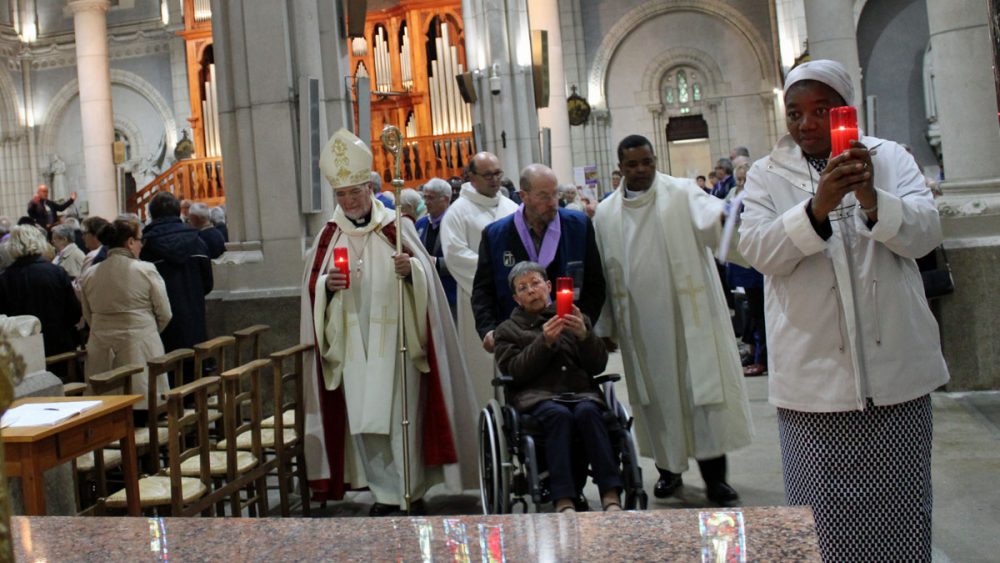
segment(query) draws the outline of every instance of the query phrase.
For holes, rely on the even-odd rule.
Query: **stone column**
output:
[[[551,138],[552,167],[561,183],[573,183],[572,152],[566,100],[567,96],[563,66],[562,34],[560,22],[558,0],[534,0],[530,3],[529,18],[532,30],[546,30],[548,35],[548,61],[549,103],[547,108],[540,108],[538,112],[539,128],[550,128]]]
[[[110,4],[109,0],[70,0],[69,6],[74,15],[74,25],[83,139],[86,191],[90,214],[112,219],[119,213],[112,149],[114,137],[107,32],[106,12]]]
[[[1000,161],[1000,128],[997,121],[997,102],[986,4],[976,0],[955,0],[951,2],[927,2],[935,94],[942,148],[945,179],[941,186],[944,195],[937,199],[956,288],[956,293],[939,301],[942,344],[952,378],[949,389],[1000,389],[1000,349],[995,344],[1000,338],[1000,328],[994,320],[1000,315],[1000,303],[995,297],[995,274],[991,266],[1000,262]]]
[[[811,59],[831,59],[842,63],[851,75],[855,91],[854,105],[859,108],[859,122],[864,122],[860,116],[864,108],[860,66],[857,45],[856,28],[853,13],[854,0],[805,0],[805,10],[808,40],[808,49]]]
[[[497,155],[507,176],[516,178],[521,168],[540,159],[540,149],[537,111],[533,111],[534,103],[531,69],[530,36],[526,0],[463,0],[467,60],[471,68],[477,72],[477,90],[478,100],[473,106],[473,125],[477,133],[478,149],[489,151]],[[498,76],[500,85],[498,94],[491,93],[490,76]]]

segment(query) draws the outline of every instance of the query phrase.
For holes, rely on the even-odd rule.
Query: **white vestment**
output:
[[[308,284],[314,264],[321,268],[314,284],[315,298],[311,306],[307,287],[303,294],[302,341],[315,343],[322,367],[322,378],[316,377],[313,354],[307,354],[305,383],[307,468],[310,481],[330,478],[331,472],[327,455],[319,397],[321,380],[327,390],[343,389],[347,410],[347,436],[344,455],[344,479],[352,488],[369,487],[379,503],[402,505],[403,499],[402,452],[403,443],[400,386],[396,366],[399,348],[397,340],[398,307],[397,278],[393,269],[394,246],[382,231],[393,223],[393,214],[373,199],[372,219],[366,226],[356,227],[338,207],[331,222],[337,228],[322,257],[317,255],[317,243],[307,257],[305,279]],[[435,272],[410,222],[402,221],[404,247],[413,252],[410,280],[404,284],[404,308],[407,354],[411,499],[418,500],[431,485],[446,481],[454,491],[475,480],[475,446],[456,432],[471,421],[476,408],[465,376],[446,300]],[[424,460],[426,388],[423,379],[430,370],[429,351],[432,342],[435,350],[438,373],[451,430],[451,436],[464,466],[446,465],[430,465]],[[350,288],[328,295],[325,286],[335,247],[347,247],[350,265]]]
[[[462,185],[460,198],[450,206],[442,222],[440,233],[440,243],[448,269],[457,282],[458,329],[478,404],[485,405],[494,395],[491,383],[494,373],[492,356],[484,350],[476,329],[471,303],[472,286],[478,263],[478,253],[483,229],[488,225],[513,213],[518,208],[517,204],[500,194],[489,198],[478,193],[470,183]]]
[[[636,416],[640,453],[654,458],[658,467],[680,474],[687,470],[689,457],[708,460],[750,443],[752,434],[751,421],[736,341],[714,260],[709,249],[716,246],[721,228],[722,202],[701,190],[694,182],[658,174],[652,187],[629,200],[621,187],[599,205],[594,222],[609,294],[597,331],[620,343],[630,400]]]

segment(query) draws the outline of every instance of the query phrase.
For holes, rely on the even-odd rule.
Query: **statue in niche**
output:
[[[58,200],[68,197],[66,178],[66,164],[58,154],[52,154],[48,166],[42,170],[42,175],[46,180],[50,187],[53,199]]]
[[[182,138],[177,144],[174,150],[174,156],[176,161],[191,158],[195,150],[194,144],[193,143],[188,136],[188,130],[182,130]]]

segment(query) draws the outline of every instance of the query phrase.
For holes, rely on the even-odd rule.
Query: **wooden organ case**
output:
[[[385,189],[389,189],[391,156],[381,148],[379,136],[385,124],[396,125],[404,134],[405,141],[402,153],[405,187],[415,187],[434,177],[445,179],[461,175],[465,166],[476,152],[472,132],[471,106],[463,100],[455,76],[467,72],[461,0],[434,2],[423,0],[401,0],[396,6],[367,12],[364,38],[348,39],[352,74],[355,78],[368,76],[371,86],[371,145],[374,157],[373,169],[384,177]],[[357,119],[357,104],[353,110]]]

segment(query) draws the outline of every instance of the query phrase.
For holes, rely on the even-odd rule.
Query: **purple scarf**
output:
[[[561,233],[561,222],[558,214],[548,225],[543,237],[540,252],[536,251],[534,242],[524,217],[524,206],[523,202],[514,214],[514,222],[520,238],[527,251],[530,260],[539,264],[544,268],[548,268],[555,257]]]

